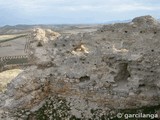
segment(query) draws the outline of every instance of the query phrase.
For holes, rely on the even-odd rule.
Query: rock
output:
[[[160,96],[159,85],[160,73],[158,64],[160,64],[160,59],[159,55],[160,51],[160,32],[160,23],[150,16],[144,16],[133,19],[131,23],[118,23],[110,25],[104,25],[102,28],[95,32],[66,36],[47,30],[38,29],[29,36],[30,40],[29,49],[30,62],[35,64],[24,71],[9,84],[5,93],[2,94],[6,97],[4,98],[0,98],[1,101],[0,108],[5,111],[9,111],[10,115],[7,116],[12,117],[15,115],[10,111],[22,110],[26,110],[30,111],[29,117],[29,119],[39,119],[39,117],[44,117],[44,119],[55,118],[62,118],[67,119],[71,118],[92,119],[100,119],[107,118],[111,111],[115,113],[117,109],[137,109],[144,106],[152,106],[160,104],[159,97]]]
[[[151,16],[149,15],[145,16],[138,17],[132,20],[132,22],[133,22],[138,25],[142,25],[140,26],[145,25],[143,27],[147,25],[151,25],[151,26],[160,24],[158,22],[158,21]]]
[[[36,29],[35,29],[33,33],[30,37],[29,42],[29,50],[28,55],[29,53],[31,63],[41,66],[47,66],[45,65],[50,64],[52,57],[51,59],[50,53],[47,52],[51,52],[51,50],[48,50],[53,48],[50,48],[52,47],[48,48],[48,46],[51,42],[53,40],[60,36],[60,34],[52,31],[50,30],[45,30],[38,28]]]

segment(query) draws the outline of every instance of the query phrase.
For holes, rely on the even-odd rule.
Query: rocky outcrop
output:
[[[28,68],[12,81],[7,87],[7,91],[0,95],[1,117],[6,120],[8,116],[11,119],[16,119],[16,117],[23,119],[39,119],[39,117],[44,120],[56,118],[59,119],[74,119],[78,118],[83,119],[107,119],[110,115],[115,113],[119,109],[133,109],[150,106],[155,106],[160,104],[160,57],[159,58],[160,50],[159,46],[160,44],[160,24],[155,19],[150,16],[144,16],[133,19],[131,23],[119,23],[111,25],[106,25],[97,31],[93,32],[68,36],[61,36],[57,33],[47,30],[38,29],[29,36],[30,41],[28,53],[30,57],[30,61],[35,65]]]

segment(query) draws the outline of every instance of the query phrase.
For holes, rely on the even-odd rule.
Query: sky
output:
[[[156,18],[160,18],[160,0],[0,0],[0,26],[6,25],[27,24],[89,24],[102,23],[106,23],[110,21],[124,20],[128,20],[132,19],[137,16],[150,15],[151,15]]]

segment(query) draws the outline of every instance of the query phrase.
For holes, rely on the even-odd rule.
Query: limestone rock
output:
[[[142,25],[140,26],[145,25],[151,25],[151,26],[159,24],[158,23],[158,21],[151,16],[149,14],[148,16],[144,16],[138,17],[132,20],[132,22],[133,22],[138,25]]]
[[[29,46],[28,44],[29,48],[28,53],[30,57],[30,62],[34,64],[43,66],[44,65],[49,64],[52,58],[50,57],[50,53],[48,53],[52,51],[51,50],[49,50],[53,48],[47,46],[51,43],[52,39],[53,40],[60,36],[60,34],[47,29],[48,30],[44,30],[42,29],[38,28],[34,30],[32,35],[30,35],[29,40]]]

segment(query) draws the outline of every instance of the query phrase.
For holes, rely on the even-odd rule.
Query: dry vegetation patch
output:
[[[17,76],[17,75],[23,71],[24,70],[18,69],[11,69],[13,70],[8,70],[0,73],[0,92],[2,92],[6,90],[6,88],[7,84],[11,82],[11,80]]]
[[[13,35],[0,35],[0,43],[3,42],[9,41],[14,39],[26,36],[26,34],[17,34]]]

